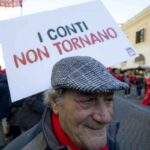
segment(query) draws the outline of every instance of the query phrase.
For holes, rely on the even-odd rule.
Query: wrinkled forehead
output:
[[[66,88],[65,93],[69,93],[74,95],[77,96],[113,96],[114,94],[113,90],[112,92],[107,92],[95,93],[91,93],[79,91],[68,89],[67,90]]]

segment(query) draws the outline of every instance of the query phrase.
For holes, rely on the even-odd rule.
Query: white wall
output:
[[[0,7],[0,21],[7,20],[7,19],[14,18],[20,16],[21,12],[21,8],[20,7],[10,8]],[[2,48],[0,44],[0,65],[2,68],[3,70],[5,67],[4,58],[2,52]]]

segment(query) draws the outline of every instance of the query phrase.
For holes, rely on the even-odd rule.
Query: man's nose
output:
[[[112,119],[112,108],[107,107],[105,103],[106,102],[101,102],[99,103],[95,106],[95,107],[93,111],[93,119],[98,122],[103,123],[109,123]]]

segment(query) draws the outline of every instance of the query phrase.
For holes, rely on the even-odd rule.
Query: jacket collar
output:
[[[52,124],[52,120],[50,119],[52,115],[52,112],[50,107],[46,107],[46,108],[43,115],[42,120],[42,128],[43,134],[45,138],[46,142],[48,146],[51,150],[67,150],[69,149],[65,146],[60,146],[57,139],[56,138],[56,137],[53,131]]]

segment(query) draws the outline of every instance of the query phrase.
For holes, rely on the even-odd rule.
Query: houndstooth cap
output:
[[[53,88],[56,89],[64,88],[77,90],[79,91],[92,93],[109,92],[117,90],[127,89],[128,87],[129,86],[125,83],[120,81],[111,75],[103,64],[102,64],[98,61],[90,57],[86,56],[75,56],[71,57],[68,57],[64,58],[56,63],[54,66],[52,71],[51,82]]]

